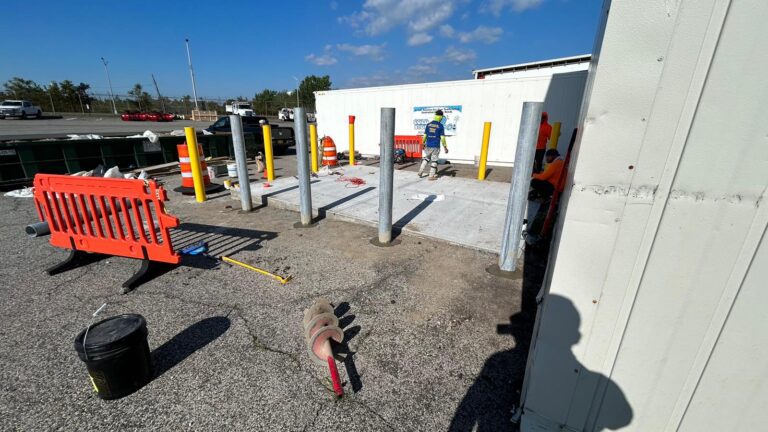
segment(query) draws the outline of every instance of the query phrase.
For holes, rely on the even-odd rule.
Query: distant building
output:
[[[592,57],[589,53],[584,55],[574,56],[548,60],[504,66],[473,70],[474,78],[479,79],[512,78],[549,76],[560,73],[564,73],[580,71],[587,71]]]

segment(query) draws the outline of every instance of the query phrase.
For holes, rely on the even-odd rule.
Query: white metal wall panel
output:
[[[763,207],[768,186],[768,108],[768,81],[763,72],[768,65],[768,41],[761,27],[768,17],[768,4],[762,1],[688,0],[677,2],[611,2],[610,11],[577,150],[577,160],[549,274],[549,292],[540,315],[525,383],[523,430],[597,430],[623,428],[640,431],[689,430],[749,430],[768,421],[768,413],[759,410],[757,402],[744,400],[744,393],[765,402],[767,380],[763,363],[754,363],[766,348],[748,346],[738,329],[765,334],[767,318],[745,304],[730,310],[737,296],[765,297],[748,290],[765,285],[765,255],[754,255],[768,223],[768,212]],[[575,309],[580,337],[574,345],[570,321],[562,318]],[[732,377],[736,379],[722,389],[718,384]],[[723,351],[723,347],[748,348],[742,351]],[[737,309],[751,315],[734,318]]]
[[[479,154],[484,121],[493,122],[488,159],[490,165],[508,165],[513,164],[522,105],[523,101],[545,101],[544,109],[550,114],[550,122],[561,121],[562,125],[559,147],[562,151],[566,150],[571,131],[576,123],[587,73],[583,70],[546,77],[488,80],[470,80],[316,92],[318,132],[321,136],[327,135],[333,138],[339,151],[348,150],[348,115],[356,115],[356,150],[363,154],[379,155],[380,124],[380,107],[396,107],[396,135],[416,135],[412,125],[412,111],[414,106],[447,105],[462,105],[462,114],[457,135],[446,139],[450,154],[442,156],[458,163],[472,163]]]

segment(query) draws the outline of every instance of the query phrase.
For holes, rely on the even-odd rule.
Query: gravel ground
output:
[[[46,276],[42,270],[65,258],[66,251],[50,247],[46,238],[30,239],[23,235],[24,224],[37,219],[30,199],[0,197],[0,237],[5,254],[0,272],[0,309],[3,319],[0,341],[0,430],[272,430],[301,431],[356,430],[366,431],[511,430],[510,412],[523,376],[530,321],[520,313],[521,281],[496,278],[483,270],[497,258],[489,254],[403,235],[401,245],[382,249],[369,244],[375,229],[326,219],[312,229],[294,229],[298,214],[265,207],[251,214],[238,213],[239,202],[230,199],[227,191],[211,196],[205,204],[169,191],[168,210],[183,222],[174,236],[176,247],[206,239],[214,254],[222,254],[294,278],[286,286],[248,270],[201,257],[185,257],[183,263],[122,296],[118,287],[139,267],[135,260],[110,257],[55,276]],[[102,401],[93,393],[86,371],[73,348],[73,339],[87,324],[91,313],[107,301],[103,316],[136,312],[146,317],[156,377],[142,389],[117,401]],[[345,331],[345,343],[340,348],[339,367],[346,395],[336,401],[325,369],[310,362],[303,339],[302,311],[322,296],[333,302]],[[177,176],[165,178],[169,189],[176,185]],[[282,175],[292,175],[287,164]]]

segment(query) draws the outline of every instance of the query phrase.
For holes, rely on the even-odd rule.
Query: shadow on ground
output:
[[[348,376],[353,393],[359,392],[363,388],[361,379],[356,367],[354,359],[356,352],[350,351],[349,342],[361,331],[360,325],[350,326],[356,317],[354,314],[348,314],[350,306],[347,302],[343,302],[336,306],[334,313],[339,319],[339,327],[344,331],[344,338],[340,344],[332,342],[335,346],[334,352],[340,354],[336,359],[343,362]]]
[[[152,356],[156,379],[172,368],[184,361],[184,360],[216,339],[226,332],[231,327],[231,322],[228,317],[217,316],[204,319],[190,326],[153,351]]]
[[[207,246],[207,255],[183,255],[182,260],[182,265],[199,268],[212,268],[218,265],[218,256],[229,256],[245,250],[254,251],[260,249],[264,242],[272,240],[278,236],[276,232],[218,226],[194,223],[182,223],[179,227],[171,232],[171,237],[174,248],[178,251],[199,242],[204,242]]]

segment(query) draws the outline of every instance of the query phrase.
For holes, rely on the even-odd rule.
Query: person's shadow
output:
[[[519,391],[522,386],[529,341],[532,330],[529,315],[518,313],[510,317],[510,323],[497,325],[497,334],[511,334],[516,343],[513,348],[495,353],[487,359],[482,369],[460,403],[450,424],[449,431],[453,432],[468,431],[506,431],[512,429],[512,410],[519,402]]]
[[[578,312],[570,300],[558,295],[548,295],[546,299],[548,311],[558,315],[550,320],[551,326],[544,331],[557,336],[545,342],[550,365],[554,359],[559,367],[551,371],[538,364],[542,385],[559,386],[563,391],[559,392],[549,389],[546,402],[550,407],[549,411],[562,413],[563,418],[549,419],[578,430],[593,431],[614,430],[628,425],[633,417],[632,408],[618,385],[604,375],[589,371],[576,358],[570,349],[582,338],[579,331],[580,319]],[[523,417],[522,422],[526,422],[526,400],[520,401],[520,397],[531,333],[528,314],[519,313],[510,317],[510,324],[497,326],[497,333],[510,333],[517,343],[514,348],[496,353],[487,359],[480,373],[459,404],[449,427],[449,431],[516,431],[517,425],[513,423],[513,409],[522,403]],[[569,417],[574,414],[573,409],[580,405],[572,392],[567,390],[575,381],[591,385],[595,393],[586,398],[600,403],[597,414],[588,420],[586,424],[576,425],[568,424]],[[530,387],[536,387],[537,375],[532,374]],[[586,406],[587,410],[594,411],[592,407]]]

